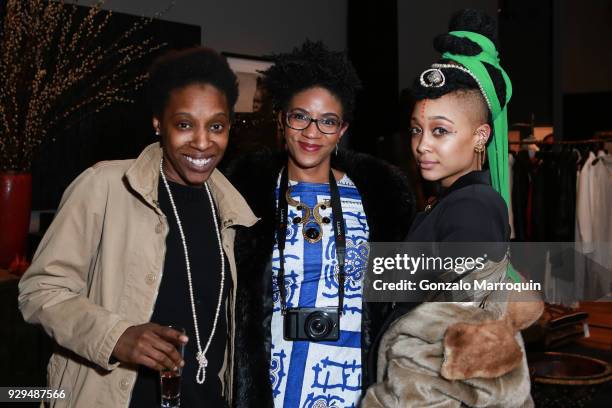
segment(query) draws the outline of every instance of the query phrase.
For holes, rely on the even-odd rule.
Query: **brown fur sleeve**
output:
[[[457,323],[449,327],[444,336],[444,360],[441,370],[441,375],[445,378],[451,380],[462,380],[470,378],[494,378],[506,374],[520,365],[523,355],[521,348],[516,339],[517,333],[533,324],[543,312],[543,302],[539,299],[539,295],[535,291],[532,295],[534,301],[512,301],[512,294],[509,300],[506,312],[501,319],[479,323]]]

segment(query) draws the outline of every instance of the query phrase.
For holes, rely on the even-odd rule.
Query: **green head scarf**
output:
[[[466,38],[478,44],[483,50],[475,56],[458,55],[447,52],[443,54],[442,58],[457,62],[467,69],[477,81],[490,110],[493,122],[493,130],[492,139],[489,144],[487,150],[492,186],[503,198],[507,205],[510,205],[508,165],[508,136],[507,105],[512,95],[512,84],[507,74],[500,65],[498,53],[492,41],[483,35],[474,32],[464,31],[453,31],[448,34],[458,37]],[[487,63],[501,72],[506,86],[506,98],[502,106],[497,96],[493,82],[483,62]]]
[[[509,208],[510,202],[508,156],[508,136],[507,105],[512,95],[512,84],[507,74],[500,65],[498,52],[493,42],[488,38],[478,33],[467,31],[453,31],[448,34],[458,37],[469,39],[480,46],[482,50],[479,54],[473,56],[459,55],[448,52],[443,54],[442,58],[461,64],[476,81],[490,110],[493,123],[493,133],[487,149],[492,186],[503,198]],[[487,63],[501,72],[506,88],[505,100],[502,107],[498,98],[493,81],[483,63]],[[508,275],[516,282],[521,280],[513,267],[509,264]]]

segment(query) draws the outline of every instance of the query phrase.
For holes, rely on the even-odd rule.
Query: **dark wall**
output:
[[[563,109],[564,113],[563,118],[564,139],[569,140],[579,140],[590,139],[594,137],[595,133],[602,131],[612,131],[612,117],[611,113],[612,99],[612,92],[590,92],[588,93],[567,93],[563,94]]]
[[[219,51],[257,56],[290,51],[294,47],[308,38],[314,41],[321,40],[334,50],[344,50],[346,46],[346,16],[348,0],[311,0],[306,3],[300,0],[266,0],[262,1],[246,0],[106,0],[102,7],[130,14],[151,16],[158,12],[167,8],[169,4],[174,3],[170,10],[162,16],[164,20],[202,26],[202,43]],[[100,0],[66,0],[84,5],[92,5]]]
[[[363,83],[363,89],[357,99],[356,118],[349,129],[350,144],[352,148],[372,154],[377,154],[378,146],[382,140],[391,135],[396,130],[396,123],[398,96],[398,64],[397,1],[368,2],[364,1],[350,1],[348,5],[348,49],[349,55]]]
[[[559,69],[557,74],[559,87],[559,126],[562,131],[562,137],[567,140],[590,139],[597,131],[612,131],[612,115],[610,115],[610,101],[612,101],[612,27],[612,2],[605,0],[585,0],[580,2],[569,0],[558,0],[554,6],[559,9],[558,52]]]
[[[542,0],[538,1],[520,0],[500,0],[499,28],[502,53],[502,64],[506,69],[513,83],[514,95],[509,107],[509,123],[531,122],[532,114],[536,124],[545,125],[554,124],[555,140],[583,139],[592,137],[595,131],[612,129],[612,115],[608,114],[603,106],[608,105],[612,91],[612,12],[612,2],[605,0]]]
[[[553,0],[500,0],[499,34],[501,53],[501,63],[507,72],[513,84],[513,96],[508,108],[509,123],[524,122],[531,122],[533,114],[536,124],[552,124],[553,117]]]
[[[498,8],[498,0],[445,0],[415,1],[397,0],[398,14],[397,13],[398,35],[399,72],[399,90],[411,87],[414,79],[428,66],[439,59],[440,55],[433,47],[433,41],[436,36],[447,31],[451,15],[458,10],[469,8],[483,10],[493,18],[497,18]]]
[[[563,45],[563,51],[561,60],[562,70],[562,88],[564,92],[569,94],[612,91],[612,2],[608,0],[559,0],[555,2],[555,7],[562,7],[563,11],[562,20],[562,30],[560,40]]]

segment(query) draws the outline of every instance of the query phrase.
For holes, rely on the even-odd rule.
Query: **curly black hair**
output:
[[[321,42],[307,41],[289,53],[278,54],[273,56],[274,65],[262,72],[264,88],[268,90],[275,110],[285,110],[294,95],[304,90],[319,86],[326,89],[340,100],[343,110],[344,120],[348,121],[352,120],[355,102],[355,95],[361,87],[361,83],[355,69],[345,53],[331,51]]]
[[[469,74],[457,69],[444,69],[444,75],[446,79],[444,87],[423,87],[420,82],[420,76],[414,79],[413,92],[415,100],[436,99],[451,92],[464,93],[475,91],[480,96],[480,91],[477,83]],[[497,24],[490,16],[480,10],[466,9],[454,13],[449,24],[449,31],[472,31],[483,35],[490,39],[497,46]],[[436,37],[434,41],[434,47],[439,53],[450,52],[454,54],[471,56],[479,54],[482,50],[478,44],[466,38],[461,38],[445,33]],[[484,65],[492,79],[500,105],[504,107],[506,103],[506,86],[500,71],[484,61]],[[453,63],[455,62],[443,59],[439,63]],[[488,122],[491,123],[491,113],[488,112]],[[483,106],[487,105],[481,95]]]
[[[226,58],[211,49],[203,47],[195,47],[178,51],[170,51],[157,58],[149,70],[149,78],[146,91],[147,98],[154,116],[161,118],[171,92],[193,84],[208,84],[213,86],[223,93],[226,97],[230,114],[233,115],[233,109],[238,97],[238,84],[237,77],[228,65]]]

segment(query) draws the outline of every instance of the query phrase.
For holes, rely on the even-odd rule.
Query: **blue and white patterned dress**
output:
[[[344,176],[338,183],[346,231],[346,247],[344,312],[340,318],[340,339],[335,342],[287,341],[283,339],[283,319],[280,306],[280,295],[276,279],[279,269],[279,251],[275,244],[273,255],[273,293],[274,307],[271,325],[272,335],[270,378],[272,383],[275,407],[292,408],[345,408],[358,406],[361,391],[362,367],[361,354],[362,286],[369,250],[368,242],[369,230],[359,192],[348,177]],[[302,235],[303,224],[294,224],[290,221],[303,213],[290,205],[285,254],[285,282],[287,290],[287,307],[321,307],[338,305],[337,258],[336,260],[332,210],[329,206],[319,213],[330,218],[332,223],[322,225],[323,237],[319,242],[309,243]],[[330,198],[329,184],[292,182],[291,196],[313,209],[317,203]]]

